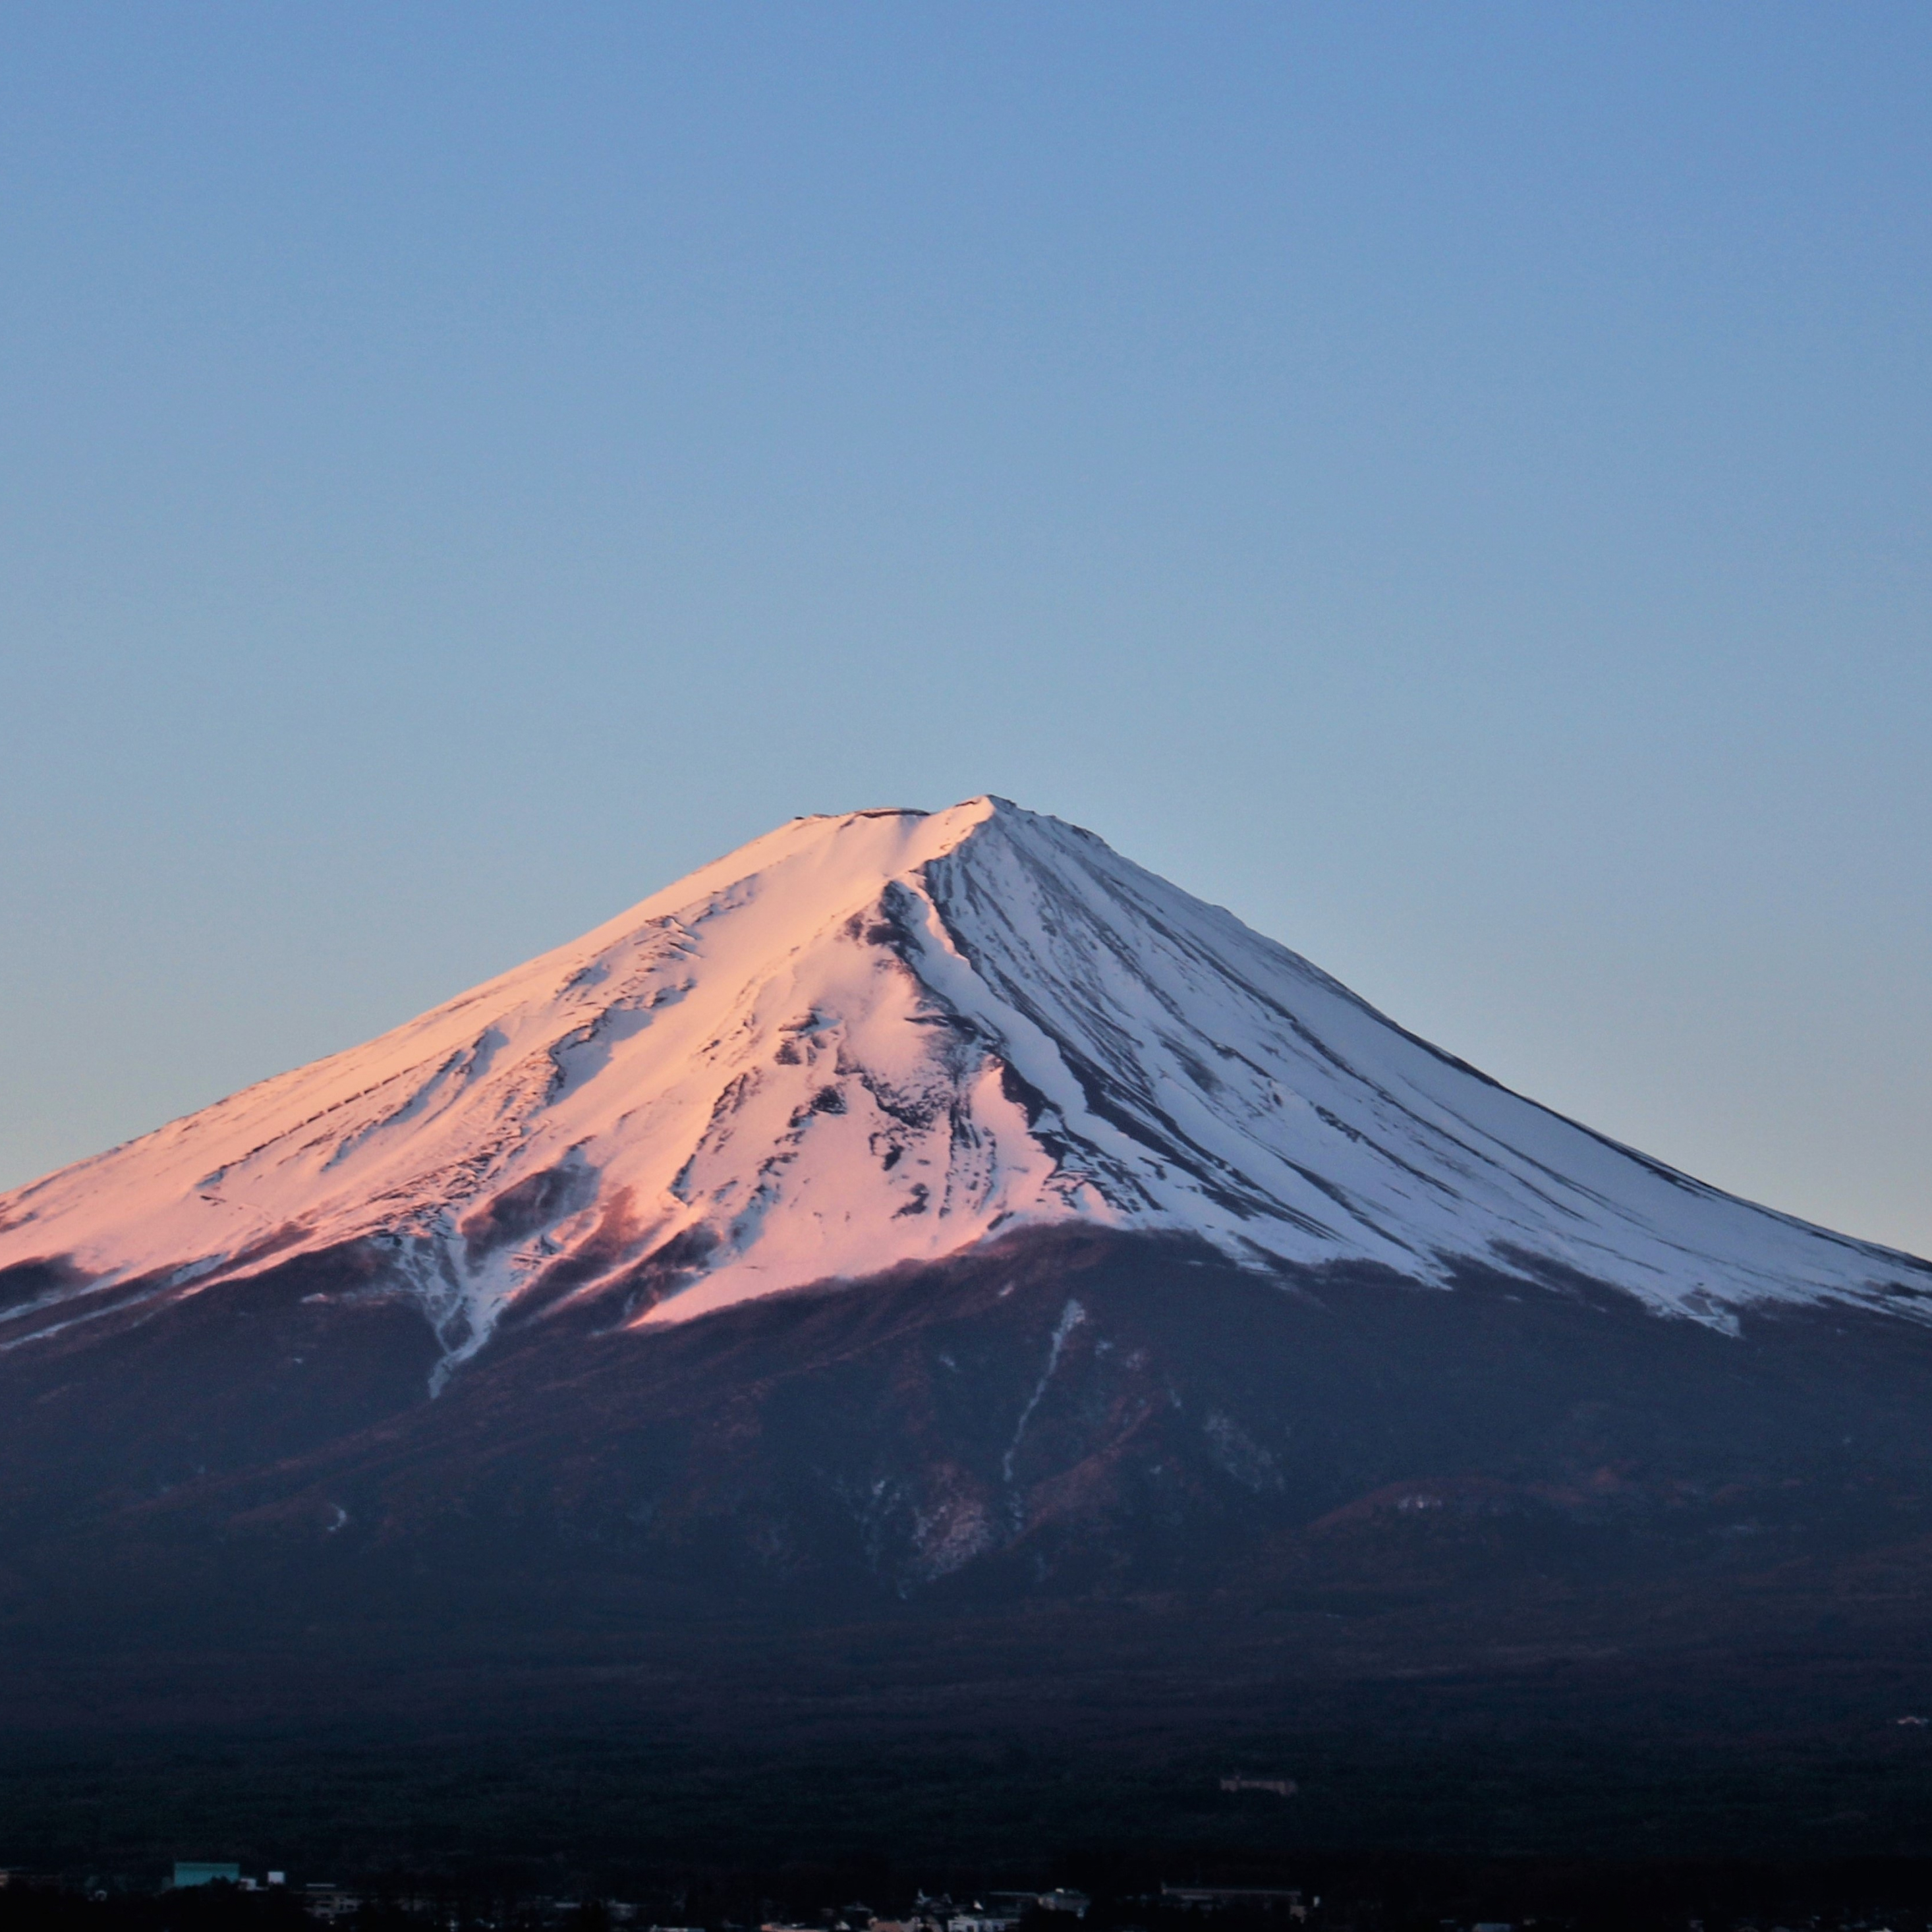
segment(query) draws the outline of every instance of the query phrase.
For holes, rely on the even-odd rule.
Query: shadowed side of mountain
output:
[[[464,1845],[500,1782],[566,1762],[596,1816],[686,1819],[692,1828],[940,1844],[932,1807],[982,1835],[1219,1832],[1193,1796],[1231,1763],[1288,1768],[1305,1786],[1282,1822],[1304,1843],[1594,1844],[1649,1823],[1667,1792],[1688,1844],[1769,1843],[1800,1826],[1820,1844],[1894,1846],[1928,1780],[1897,1717],[1932,1707],[1932,1456],[1922,1423],[1928,1337],[1919,1324],[1846,1310],[1780,1310],[1728,1336],[1580,1280],[1544,1289],[1476,1273],[1445,1292],[1360,1268],[1252,1274],[1198,1243],[1070,1229],[1019,1238],[944,1266],[745,1303],[669,1329],[608,1328],[589,1304],[506,1330],[430,1400],[422,1372],[436,1347],[415,1304],[351,1250],[214,1290],[172,1318],[0,1358],[0,1461],[12,1510],[0,1574],[8,1698],[0,1726],[0,1795],[53,1789],[94,1747],[155,1750],[157,1766],[239,1750],[275,1831],[307,1831],[317,1767],[340,1762]],[[1834,1825],[1806,1791],[1827,1775],[1866,1809]]]
[[[268,1470],[351,1438],[388,1418],[422,1407],[439,1345],[414,1299],[385,1283],[382,1258],[358,1244],[194,1294],[133,1280],[122,1302],[91,1308],[86,1321],[0,1354],[0,1524],[16,1550],[44,1543],[56,1546],[89,1525],[108,1534],[158,1502],[242,1472]]]
[[[422,1375],[436,1344],[406,1296],[384,1294],[360,1252],[310,1258],[67,1351],[54,1342],[0,1358],[9,1654],[40,1676],[52,1722],[79,1670],[104,1682],[116,1658],[166,1702],[170,1678],[218,1678],[262,1715],[283,1702],[572,1699],[602,1670],[697,1669],[702,1657],[789,1656],[794,1689],[824,1667],[824,1632],[856,1626],[888,1633],[902,1691],[977,1678],[974,1646],[991,1642],[1015,1682],[1078,1678],[1083,1634],[1142,1604],[1192,1606],[1136,1626],[1138,1694],[1160,1704],[1199,1672],[1198,1634],[1232,1619],[1222,1672],[1250,1686],[1425,1668],[1488,1671],[1509,1648],[1603,1646],[1683,1662],[1730,1647],[1834,1650],[1844,1630],[1918,1631],[1924,1599],[1885,1576],[1918,1576],[1932,1519],[1932,1447],[1922,1422],[1932,1339],[1920,1324],[1852,1311],[1780,1309],[1728,1336],[1579,1281],[1562,1292],[1475,1272],[1445,1292],[1359,1267],[1255,1275],[1193,1241],[1068,1230],[1028,1236],[943,1266],[744,1304],[670,1329],[598,1329],[594,1307],[507,1332],[430,1400]],[[858,1720],[878,1688],[841,1666],[820,1686]]]
[[[238,1532],[351,1514],[342,1550],[500,1526],[507,1550],[538,1528],[584,1563],[714,1564],[721,1588],[923,1598],[1225,1584],[1230,1566],[1276,1562],[1286,1538],[1313,1564],[1322,1540],[1390,1511],[1452,1544],[1481,1522],[1496,1558],[1538,1526],[1620,1565],[1639,1550],[1683,1558],[1748,1516],[1840,1525],[1880,1492],[1898,1510],[1932,1477],[1919,1407],[1932,1342],[1919,1324],[1840,1310],[1774,1310],[1734,1338],[1580,1280],[1556,1293],[1472,1268],[1448,1292],[1362,1266],[1249,1274],[1196,1241],[1071,1230],[1025,1236],[950,1264],[742,1306],[671,1330],[596,1330],[596,1311],[507,1335],[434,1402],[314,1454],[170,1496],[153,1514]]]

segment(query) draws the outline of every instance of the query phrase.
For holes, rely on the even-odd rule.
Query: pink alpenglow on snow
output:
[[[357,1048],[293,1071],[0,1198],[0,1267],[27,1286],[0,1303],[0,1350],[149,1298],[169,1301],[309,1252],[361,1244],[386,1281],[418,1298],[452,1367],[483,1346],[506,1309],[556,1310],[597,1298],[628,1322],[681,1321],[746,1299],[941,1258],[1019,1229],[1074,1222],[1195,1235],[1256,1268],[1366,1262],[1445,1288],[1469,1259],[1547,1285],[1568,1270],[1637,1295],[1658,1312],[1728,1329],[1750,1304],[1828,1298],[1914,1312],[1932,1287],[1927,1264],[1729,1197],[1550,1113],[1401,1030],[1308,962],[1062,822],[983,797],[935,813],[890,810],[793,820],[586,934]]]

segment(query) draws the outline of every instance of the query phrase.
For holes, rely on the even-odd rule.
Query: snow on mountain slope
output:
[[[1366,1260],[1445,1286],[1460,1256],[1536,1276],[1550,1263],[1618,1286],[1663,1310],[1727,1328],[1748,1303],[1826,1297],[1912,1313],[1932,1297],[1932,1268],[1730,1198],[1588,1132],[1407,1035],[1307,962],[1064,824],[983,797],[934,814],[890,811],[794,820],[592,932],[362,1046],[278,1077],[0,1200],[1,1350],[142,1299],[163,1302],[311,1252],[362,1241],[422,1303],[452,1365],[482,1346],[505,1309],[605,1296],[628,1321],[674,1320],[773,1291],[940,1257],[1012,1229],[1080,1219],[1125,1228],[1191,1231],[1255,1263]]]

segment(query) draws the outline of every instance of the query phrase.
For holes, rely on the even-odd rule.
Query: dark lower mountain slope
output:
[[[1163,1778],[1286,1756],[1306,1789],[1282,1816],[1318,1838],[1575,1830],[1602,1782],[1701,1769],[1671,1828],[1736,1836],[1796,1828],[1903,1849],[1928,1785],[1906,1716],[1932,1714],[1927,1586],[1932,1582],[1932,1330],[1844,1307],[1782,1306],[1724,1334],[1576,1278],[1538,1287],[1472,1269],[1448,1292],[1362,1267],[1248,1274],[1202,1244],[1069,1229],[847,1288],[754,1300],[676,1327],[601,1330],[598,1310],[505,1328],[432,1400],[424,1392],[437,1345],[406,1296],[383,1293],[361,1250],[304,1257],[274,1273],[0,1355],[0,1606],[12,1749],[147,1730],[330,1724],[394,1742],[473,1726],[523,1743],[602,1727],[707,1751],[959,1766],[1002,1739],[1084,1771],[1028,1814],[1075,1829],[1100,1764],[1132,1786],[1110,1829],[1173,1811]],[[1844,1760],[1879,1792],[1834,1827],[1801,1767]],[[1455,1796],[1475,1762],[1494,1762],[1513,1797]],[[799,1818],[830,1787],[806,1780]]]

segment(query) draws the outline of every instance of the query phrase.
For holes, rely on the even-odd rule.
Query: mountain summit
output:
[[[302,1255],[356,1250],[373,1274],[417,1299],[440,1340],[439,1380],[482,1347],[500,1322],[592,1304],[615,1325],[671,1322],[771,1292],[938,1262],[1004,1234],[1069,1222],[1198,1237],[1240,1265],[1372,1263],[1410,1280],[1448,1287],[1468,1262],[1545,1286],[1582,1277],[1624,1290],[1657,1311],[1730,1330],[1746,1306],[1822,1299],[1912,1313],[1932,1283],[1926,1264],[1732,1198],[1549,1112],[1407,1033],[1298,956],[1127,860],[1084,830],[986,796],[935,813],[896,809],[795,820],[667,888],[602,926],[363,1046],[284,1075],[0,1199],[0,1348],[260,1274]]]

